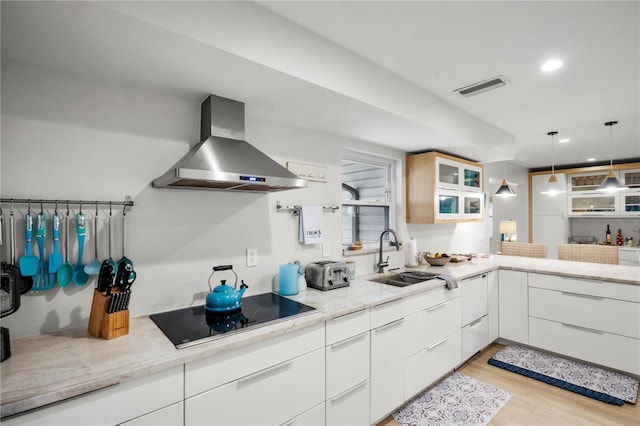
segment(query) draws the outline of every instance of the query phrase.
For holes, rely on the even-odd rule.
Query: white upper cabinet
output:
[[[482,192],[482,169],[481,167],[450,159],[441,157],[436,157],[436,184],[437,188],[458,190],[474,192]]]

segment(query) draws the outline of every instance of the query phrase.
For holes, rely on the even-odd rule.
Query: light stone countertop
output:
[[[190,362],[316,324],[323,321],[383,303],[416,294],[444,284],[440,279],[400,288],[368,281],[379,273],[353,279],[350,286],[325,292],[312,289],[290,298],[317,308],[317,312],[186,348],[177,350],[148,316],[132,318],[128,335],[112,340],[91,337],[85,327],[48,334],[11,340],[12,356],[1,364],[0,372],[1,386],[1,416],[5,417],[136,378],[155,373],[174,366]],[[640,268],[633,266],[623,266],[506,256],[490,256],[475,263],[467,262],[456,264],[451,263],[444,267],[420,266],[420,270],[453,275],[459,280],[500,268],[504,269],[554,274],[612,282],[636,284],[640,293]]]

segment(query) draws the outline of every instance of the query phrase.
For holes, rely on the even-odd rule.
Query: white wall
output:
[[[133,260],[138,277],[134,285],[130,312],[135,316],[202,303],[212,265],[230,263],[250,287],[247,295],[271,291],[272,280],[279,264],[300,260],[304,264],[321,258],[321,246],[301,246],[297,241],[298,219],[290,214],[276,211],[276,201],[286,204],[340,204],[340,160],[343,147],[350,147],[402,158],[403,153],[374,145],[292,127],[250,116],[246,123],[247,139],[282,164],[293,161],[328,167],[328,183],[310,182],[308,188],[264,195],[233,192],[153,189],[149,183],[176,162],[199,137],[199,99],[184,99],[96,80],[11,60],[4,60],[2,66],[2,198],[123,200],[126,195],[132,195],[135,205],[127,217],[127,256]],[[84,287],[70,286],[22,296],[22,306],[17,313],[3,319],[3,326],[10,327],[13,338],[87,324],[94,283],[93,279]],[[340,259],[340,215],[327,212],[323,215],[324,239],[331,244],[332,259]],[[122,256],[121,215],[119,210],[114,217],[114,259]],[[100,257],[107,258],[106,210],[100,209]],[[248,269],[245,265],[245,248],[258,248],[258,266]],[[373,255],[358,260],[360,273],[373,272]],[[15,206],[19,236],[24,235],[24,206]],[[91,230],[84,258],[85,264],[93,259],[93,238]],[[77,245],[74,239],[71,246],[72,264],[77,262]],[[92,219],[95,209],[89,206],[83,211]],[[214,284],[231,276],[214,275]],[[19,255],[24,253],[24,242],[18,245]],[[401,254],[392,254],[391,259],[401,258]]]
[[[431,225],[406,225],[404,219],[404,153],[377,145],[294,127],[247,115],[246,134],[249,141],[282,164],[291,161],[324,166],[328,171],[327,183],[309,182],[309,188],[262,195],[235,192],[153,189],[149,182],[164,172],[199,139],[199,106],[206,93],[193,99],[176,97],[7,59],[2,62],[2,99],[1,198],[120,200],[132,195],[135,205],[127,217],[127,257],[133,260],[138,277],[133,287],[131,314],[136,316],[203,303],[212,266],[230,263],[249,287],[247,295],[271,291],[273,278],[279,264],[300,260],[303,264],[322,259],[321,246],[301,246],[297,241],[298,219],[290,214],[276,211],[276,204],[340,204],[340,160],[344,149],[354,149],[396,159],[398,189],[396,230],[401,241],[415,236],[420,250],[432,249],[451,252],[488,252],[485,224]],[[94,284],[93,278],[86,286],[55,287],[51,290],[23,295],[20,310],[2,321],[15,338],[86,325],[89,315]],[[341,260],[341,215],[325,211],[323,215],[324,236],[331,249],[330,259]],[[99,258],[108,257],[107,209],[99,210]],[[114,213],[113,256],[117,261],[122,255],[122,216],[119,210]],[[358,276],[375,272],[376,255],[367,254],[350,258],[356,261]],[[94,243],[91,220],[83,262],[93,261]],[[248,247],[258,249],[258,267],[245,267],[245,251]],[[24,236],[24,206],[15,206],[18,223],[17,236]],[[404,265],[404,252],[389,252],[391,268]],[[77,245],[72,231],[71,262],[76,263]],[[233,278],[218,272],[213,278],[214,286],[222,278]],[[83,211],[92,219],[95,209],[88,205]],[[23,255],[25,245],[20,241],[17,254]],[[72,206],[72,215],[78,211],[77,206]]]
[[[498,197],[494,195],[505,175],[504,162],[498,162],[496,163],[489,163],[484,165],[485,181],[485,192],[490,196],[493,203],[493,233],[490,242],[490,252],[493,253],[500,251],[501,245],[501,236],[499,232],[499,224],[501,220],[516,220],[517,224],[517,240],[521,242],[528,242],[529,226],[529,206],[528,169],[512,163],[507,162],[506,174],[507,180],[518,195],[514,197]]]

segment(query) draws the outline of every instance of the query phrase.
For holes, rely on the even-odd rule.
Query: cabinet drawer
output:
[[[465,279],[460,282],[462,297],[462,324],[465,325],[470,323],[486,315],[487,315],[487,305],[488,299],[487,294],[487,274],[482,274],[482,275]]]
[[[459,328],[458,331],[442,340],[433,344],[419,352],[409,357],[405,361],[405,400],[409,399],[433,383],[438,379],[461,363],[461,332]]]
[[[301,355],[324,347],[325,334],[324,323],[322,323],[273,338],[266,339],[257,343],[224,352],[216,356],[185,364],[185,397],[189,397],[216,387],[252,373]]]
[[[330,320],[326,321],[326,344],[329,345],[334,343],[362,333],[369,330],[369,315],[368,310],[362,310],[360,311],[334,318]]]
[[[325,404],[324,402],[320,404],[289,420],[282,423],[281,426],[314,426],[323,425],[326,423],[325,408]]]
[[[583,279],[553,275],[534,273],[529,273],[529,286],[534,287],[583,294],[640,303],[640,286],[633,284],[628,284],[587,279]]]
[[[446,337],[460,330],[461,324],[460,320],[461,314],[461,298],[455,298],[455,299],[432,306],[406,318],[405,319],[405,355],[409,356]]]
[[[120,426],[182,426],[184,423],[184,402],[180,400],[180,402],[137,418],[119,425]]]
[[[21,425],[93,425],[97,426],[118,424],[173,404],[183,400],[183,391],[182,384],[184,379],[182,366],[177,366],[152,375],[132,380],[65,401],[27,412],[26,414],[2,420],[2,426]]]
[[[377,305],[371,308],[370,313],[370,325],[371,329],[393,322],[404,317],[404,299],[400,299]]]
[[[325,369],[324,348],[273,366],[185,400],[185,425],[235,425],[266,424],[277,425],[289,420],[324,401],[324,391]]]
[[[368,379],[327,400],[326,405],[326,426],[363,425],[361,426],[369,425],[369,381]]]
[[[622,301],[587,295],[534,288],[529,288],[529,315],[535,317],[612,333],[640,339],[640,303]]]
[[[489,342],[488,331],[488,316],[485,316],[469,324],[462,328],[462,360],[465,361],[473,356],[477,352],[487,346]]]
[[[405,299],[405,311],[404,316],[406,317],[430,307],[437,305],[460,296],[460,287],[449,291],[446,287],[443,281],[443,286],[431,289],[425,292],[409,297]]]
[[[368,331],[366,332],[335,343],[326,347],[326,363],[327,367],[326,378],[326,397],[331,398],[341,393],[355,385],[369,378],[370,344],[370,335]]]
[[[636,375],[640,374],[640,340],[608,333],[600,332],[565,324],[530,317],[530,344],[536,347],[626,372]]]

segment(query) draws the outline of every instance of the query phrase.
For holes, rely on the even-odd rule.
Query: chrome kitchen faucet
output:
[[[382,261],[383,245],[383,238],[386,233],[390,233],[395,239],[396,250],[399,251],[399,245],[397,237],[394,231],[390,228],[383,231],[380,236],[379,255],[379,260],[377,264],[378,274],[384,272],[384,268],[389,266],[388,260],[389,256],[387,258],[384,262]]]

